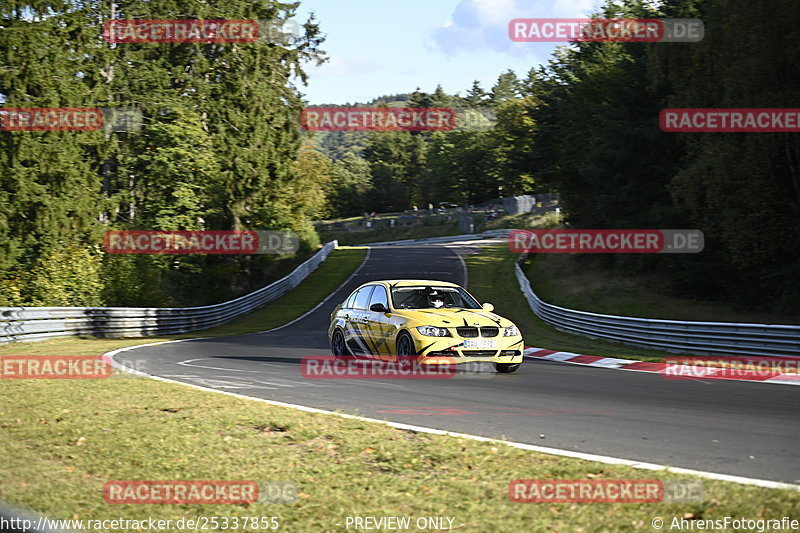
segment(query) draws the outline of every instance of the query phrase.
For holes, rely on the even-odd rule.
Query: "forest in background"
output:
[[[256,19],[280,23],[293,17],[298,4],[269,0],[181,1],[179,7],[171,0],[10,2],[0,0],[0,66],[0,94],[4,107],[91,107],[136,109],[144,116],[141,132],[0,132],[0,305],[91,305],[158,306],[207,304],[258,287],[316,248],[318,240],[310,221],[319,215],[319,197],[306,192],[315,186],[297,169],[302,134],[296,120],[304,104],[298,86],[306,80],[304,65],[322,58],[320,30],[313,19],[306,22],[300,35],[288,39],[236,44],[111,44],[102,38],[104,22],[112,18],[152,19],[197,18]],[[293,230],[301,236],[302,248],[299,257],[211,255],[109,255],[102,252],[103,233],[108,230]]]
[[[699,18],[705,22],[705,38],[699,43],[575,43],[559,48],[547,64],[524,73],[502,72],[491,88],[476,83],[462,94],[419,90],[380,97],[371,104],[466,108],[495,118],[495,126],[474,131],[306,134],[298,129],[304,63],[320,59],[321,29],[311,20],[304,25],[305,35],[290,46],[264,42],[238,45],[184,44],[161,47],[110,45],[97,36],[111,8],[107,2],[0,2],[0,62],[0,92],[5,106],[112,106],[141,108],[146,121],[140,134],[0,132],[0,305],[185,305],[222,299],[258,284],[279,265],[273,257],[165,256],[107,256],[98,248],[106,229],[291,229],[300,233],[306,254],[319,242],[310,220],[405,209],[443,201],[467,204],[524,193],[559,192],[571,228],[700,228],[705,234],[706,250],[694,255],[605,255],[594,260],[626,274],[652,270],[673,281],[678,292],[694,297],[715,298],[778,311],[800,309],[800,140],[793,133],[663,133],[657,115],[667,107],[731,108],[796,107],[800,97],[800,3],[778,0],[766,4],[744,0],[667,0],[661,3],[629,0],[605,3],[598,17]],[[296,4],[234,0],[230,2],[186,2],[186,12],[197,16],[277,20],[292,17]],[[137,0],[118,5],[115,17],[174,18],[172,2]]]
[[[664,133],[659,126],[659,112],[666,108],[794,108],[800,100],[800,2],[777,0],[768,4],[743,0],[666,0],[656,9],[647,1],[609,2],[596,14],[601,18],[699,18],[705,22],[705,38],[698,43],[574,43],[558,48],[547,64],[518,75],[510,70],[501,74],[494,86],[485,90],[476,82],[463,96],[446,94],[441,90],[383,97],[381,101],[402,105],[433,107],[449,105],[492,112],[497,122],[491,130],[423,133],[326,133],[315,138],[324,163],[331,167],[328,191],[330,216],[352,216],[368,211],[393,211],[445,201],[474,204],[493,198],[528,193],[559,192],[570,228],[698,228],[705,233],[705,250],[697,255],[593,255],[596,266],[617,269],[621,275],[646,271],[659,273],[683,296],[714,299],[776,311],[798,312],[800,303],[800,147],[798,133]]]

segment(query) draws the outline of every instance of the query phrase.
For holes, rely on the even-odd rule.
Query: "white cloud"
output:
[[[514,43],[508,36],[508,22],[515,18],[574,18],[586,16],[591,13],[598,0],[556,0],[554,4],[551,0],[460,0],[454,9],[450,19],[434,29],[431,36],[435,47],[449,55],[454,55],[461,52],[474,52],[478,50],[487,50],[522,55],[532,54],[537,47],[528,46],[531,43]]]

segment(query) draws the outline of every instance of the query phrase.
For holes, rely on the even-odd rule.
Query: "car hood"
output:
[[[450,327],[475,326],[479,327],[488,326],[504,327],[512,325],[512,322],[494,313],[485,311],[481,309],[428,309],[412,310],[404,309],[394,313],[398,316],[405,317],[420,325],[428,325],[442,327]]]

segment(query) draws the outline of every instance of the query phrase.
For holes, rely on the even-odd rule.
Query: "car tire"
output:
[[[499,373],[512,373],[516,371],[520,367],[521,363],[493,363],[495,370]]]
[[[335,360],[341,360],[345,357],[349,355],[349,351],[345,342],[344,334],[343,334],[342,330],[337,328],[334,332],[331,339],[331,352]]]
[[[416,358],[416,353],[413,340],[407,332],[401,332],[398,336],[396,341],[397,363],[402,368],[407,368],[412,365]]]

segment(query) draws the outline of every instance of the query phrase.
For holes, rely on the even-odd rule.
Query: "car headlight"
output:
[[[515,325],[510,325],[512,326],[505,327],[504,330],[504,336],[516,336],[520,335],[520,333],[518,329]]]
[[[446,337],[451,336],[447,329],[438,327],[430,326],[420,326],[416,328],[419,333],[425,336],[440,337]]]

